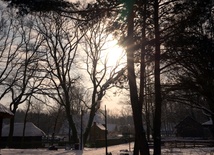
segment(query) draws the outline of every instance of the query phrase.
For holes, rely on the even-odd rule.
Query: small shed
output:
[[[203,123],[202,124],[204,131],[204,137],[207,138],[212,138],[213,134],[212,133],[213,122],[211,118],[210,120]]]
[[[106,130],[105,126],[102,125],[102,124],[94,122],[94,123],[91,128],[89,138],[89,142],[95,143],[97,139],[98,140],[100,140],[103,139],[101,140],[105,139],[105,130]]]
[[[179,137],[203,137],[203,125],[202,127],[201,123],[197,122],[196,120],[189,116],[188,116],[185,118],[175,126],[176,132],[176,136]]]
[[[24,147],[25,148],[36,148],[43,147],[42,142],[42,138],[47,135],[40,129],[31,122],[27,122],[25,128],[25,133],[23,138],[23,133],[24,123],[14,123],[14,124],[13,143],[12,143],[11,147],[16,148]],[[2,129],[2,138],[4,142],[7,142],[8,137],[10,128],[10,125],[4,125]],[[4,143],[4,148],[6,145],[6,143]]]
[[[3,124],[2,126],[3,123],[3,119],[6,118],[11,118],[15,115],[10,111],[6,108],[6,107],[1,104],[0,105],[0,145],[1,147],[2,137],[1,139],[2,135],[2,128]]]

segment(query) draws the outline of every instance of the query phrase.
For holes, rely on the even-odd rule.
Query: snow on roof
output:
[[[0,105],[0,118],[5,118],[13,116],[14,114],[10,111],[4,106],[1,104]]]
[[[213,125],[213,123],[211,119],[208,121],[201,124],[203,125]]]
[[[81,131],[81,116],[79,115],[73,115],[73,117],[77,130],[77,131],[80,135]],[[65,120],[65,121],[60,129],[59,133],[58,134],[62,135],[67,134],[69,133],[69,129],[69,125],[67,120]],[[100,124],[104,124],[105,123],[104,120],[103,116],[101,115],[104,115],[100,113],[96,113],[94,117],[93,122],[96,122]],[[88,113],[84,113],[83,116],[82,124],[83,126],[83,132],[84,132],[88,122],[89,116],[89,114]],[[70,134],[72,135],[72,130],[70,130],[71,131]]]
[[[105,126],[101,125],[103,124],[97,123],[96,122],[96,126],[102,130],[105,130]]]
[[[34,137],[39,136],[44,136],[46,135],[42,130],[37,127],[31,122],[27,122],[26,124],[25,131],[25,136],[30,136]],[[24,123],[14,123],[14,131],[13,136],[22,136],[23,134],[23,129]],[[4,137],[8,136],[10,127],[10,125],[4,125],[2,129],[2,136]]]

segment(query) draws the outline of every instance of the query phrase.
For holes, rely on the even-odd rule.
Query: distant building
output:
[[[82,119],[82,123],[81,120],[81,116],[79,115],[74,115],[73,118],[74,121],[76,126],[77,132],[80,138],[81,130],[81,122],[82,124],[82,132],[84,132],[88,122],[89,114],[84,114]],[[65,120],[60,129],[58,133],[56,134],[65,138],[63,139],[66,141],[70,140],[69,139],[69,135],[72,139],[72,131],[67,120]],[[97,122],[103,122],[100,120],[102,120],[99,115],[96,114],[94,118],[94,121]]]
[[[175,126],[176,132],[176,136],[179,137],[201,137],[205,136],[203,134],[203,126],[198,122],[191,117],[189,116],[188,116],[180,122]]]
[[[94,123],[91,128],[89,136],[89,142],[94,143],[97,141],[95,140],[104,140],[105,138],[105,133],[106,127],[103,125],[99,123],[94,122]]]
[[[25,127],[25,131],[24,138],[23,137],[23,133],[24,123],[14,123],[14,129],[12,143],[10,147],[17,148],[23,147],[26,148],[36,148],[43,147],[42,142],[42,138],[47,135],[42,131],[42,130],[37,127],[31,122],[27,122]],[[2,142],[4,142],[5,143],[1,143],[2,147],[6,147],[7,143],[8,135],[9,135],[10,125],[4,125],[2,129]],[[22,145],[23,144],[25,145]]]
[[[118,134],[120,134],[118,125],[116,124],[107,124],[108,136],[108,138],[118,138]]]
[[[94,122],[92,125],[87,141],[92,141],[94,142],[96,138],[96,140],[105,139],[105,123],[103,115],[99,113],[96,113],[96,114],[93,121]],[[64,141],[68,141],[69,139],[69,134],[72,139],[72,131],[69,127],[68,121],[66,120],[61,127],[59,131],[56,135],[63,137],[64,137]],[[116,138],[119,133],[119,129],[118,125],[114,124],[109,124],[108,122],[107,126],[108,134],[108,138]],[[81,120],[80,116],[73,116],[74,121],[77,129],[77,132],[80,139],[81,136]],[[84,114],[82,120],[82,132],[84,133],[88,122],[89,114]],[[98,132],[97,135],[93,134],[96,130]]]
[[[209,121],[202,123],[202,124],[204,131],[204,137],[207,138],[212,138],[214,135],[212,135],[212,133],[213,121],[210,119]]]
[[[10,118],[14,117],[14,114],[10,111],[4,106],[1,104],[0,105],[0,146],[3,146],[1,145],[2,143],[1,142],[3,141],[1,137],[3,124],[3,119],[6,118]]]

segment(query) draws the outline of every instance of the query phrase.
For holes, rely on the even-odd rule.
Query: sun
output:
[[[112,41],[108,41],[105,45],[105,52],[103,52],[102,57],[103,61],[105,61],[108,67],[116,67],[123,66],[123,68],[126,61],[126,57],[125,50],[121,47],[118,45],[118,41],[114,40],[110,40]]]

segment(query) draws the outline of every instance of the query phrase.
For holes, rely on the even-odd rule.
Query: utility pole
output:
[[[80,137],[81,135],[80,140],[80,150],[83,150],[83,110],[81,108],[81,133]]]
[[[130,124],[128,124],[128,138],[129,148],[129,152],[131,151],[130,138],[130,134],[131,132],[130,127],[131,129]]]
[[[105,107],[105,143],[106,151],[106,155],[108,155],[108,149],[107,136],[107,117],[106,104]]]

